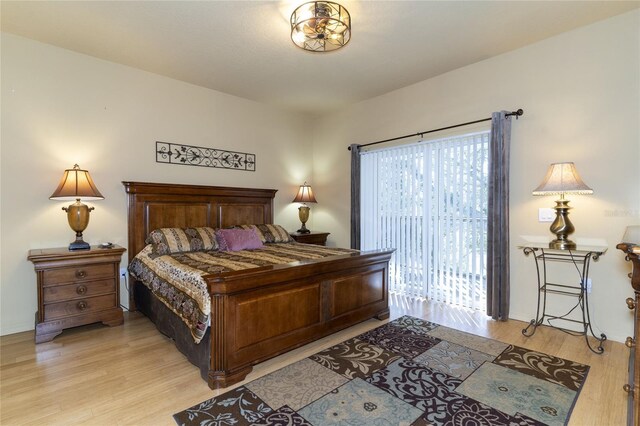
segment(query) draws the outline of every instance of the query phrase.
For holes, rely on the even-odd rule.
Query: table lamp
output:
[[[543,182],[533,191],[533,195],[547,195],[560,194],[560,199],[555,201],[556,217],[550,227],[550,231],[557,237],[549,243],[549,248],[562,249],[576,249],[576,243],[568,239],[568,235],[576,231],[568,216],[571,207],[568,206],[569,200],[564,199],[565,194],[593,194],[593,190],[584,183],[578,174],[573,162],[551,163]]]
[[[292,202],[296,202],[303,203],[303,205],[299,207],[299,218],[302,224],[301,228],[297,232],[301,234],[307,234],[311,231],[307,229],[305,225],[309,217],[310,206],[309,208],[305,203],[317,203],[311,188],[305,180],[304,184],[299,187],[299,190],[296,196]]]
[[[81,202],[81,199],[88,200],[100,200],[104,198],[97,188],[92,180],[88,171],[80,169],[79,165],[75,164],[73,168],[65,170],[62,178],[58,186],[54,192],[49,198],[53,200],[75,200],[77,201],[67,207],[63,207],[62,210],[66,211],[69,225],[76,233],[76,240],[69,245],[69,250],[86,250],[90,249],[90,245],[84,241],[82,233],[88,225],[90,212],[95,207],[89,207]]]

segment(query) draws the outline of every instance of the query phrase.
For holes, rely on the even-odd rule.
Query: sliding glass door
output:
[[[390,266],[390,290],[409,296],[426,298],[468,308],[484,309],[486,305],[486,246],[487,224],[488,153],[489,131],[458,136],[361,153],[361,246],[363,250],[387,248],[397,248]]]

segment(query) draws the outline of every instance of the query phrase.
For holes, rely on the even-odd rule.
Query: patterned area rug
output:
[[[459,331],[413,317],[405,316],[388,323],[174,415],[175,421],[180,425],[375,425],[504,425],[517,426],[566,424],[588,373],[589,366]]]

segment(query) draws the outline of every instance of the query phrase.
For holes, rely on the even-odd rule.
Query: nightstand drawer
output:
[[[44,320],[49,321],[55,319],[77,315],[82,315],[87,313],[100,311],[116,307],[116,293],[106,295],[63,302],[50,304],[44,306]]]
[[[43,300],[45,304],[49,303],[96,296],[116,292],[115,281],[112,277],[111,279],[87,282],[68,285],[43,287]]]
[[[102,264],[92,264],[74,267],[44,270],[43,273],[43,286],[64,285],[72,282],[105,278],[113,278],[115,275],[113,263],[106,263]]]

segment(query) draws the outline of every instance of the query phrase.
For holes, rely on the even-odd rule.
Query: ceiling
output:
[[[130,66],[219,91],[283,108],[316,114],[376,96],[538,41],[639,7],[639,1],[339,1],[351,12],[353,36],[348,45],[336,51],[327,53],[311,53],[296,47],[290,39],[289,16],[303,1],[58,1],[2,1],[1,6],[1,30],[110,61]]]

